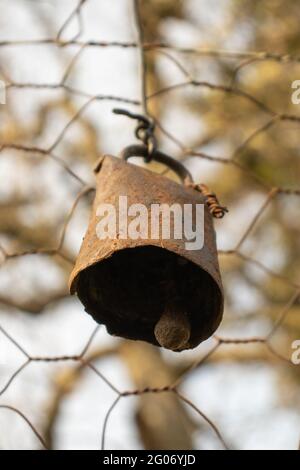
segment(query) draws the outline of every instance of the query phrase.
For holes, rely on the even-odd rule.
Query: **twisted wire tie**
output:
[[[218,219],[223,218],[224,216],[228,211],[228,209],[220,204],[218,199],[215,193],[214,193],[209,189],[207,185],[203,184],[189,183],[188,186],[191,187],[203,195],[205,199],[205,201],[212,216]]]

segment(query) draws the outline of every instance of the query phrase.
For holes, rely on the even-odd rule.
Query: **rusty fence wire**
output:
[[[88,368],[102,381],[106,383],[115,394],[115,400],[108,409],[102,426],[101,437],[101,448],[105,450],[105,443],[107,428],[111,414],[120,401],[132,396],[147,394],[173,394],[209,425],[225,449],[231,448],[218,424],[214,422],[200,409],[180,391],[180,386],[190,373],[208,361],[216,352],[228,345],[236,346],[252,344],[262,344],[276,360],[292,365],[290,358],[285,356],[272,345],[272,339],[289,314],[292,307],[299,302],[300,292],[300,281],[287,278],[266,266],[256,259],[244,254],[242,250],[243,245],[266,211],[275,199],[292,195],[300,197],[300,189],[291,189],[287,187],[272,187],[237,160],[237,156],[260,134],[264,133],[278,122],[288,122],[300,125],[300,116],[277,112],[251,94],[236,88],[234,81],[231,85],[218,85],[205,81],[199,81],[193,78],[183,65],[172,53],[191,54],[198,56],[233,59],[237,61],[236,74],[244,67],[251,63],[269,61],[284,63],[300,63],[300,57],[274,54],[269,52],[246,52],[184,48],[165,43],[143,43],[143,54],[154,50],[168,58],[184,73],[186,80],[178,84],[169,86],[149,95],[143,95],[142,100],[134,100],[119,96],[99,94],[93,95],[67,85],[67,79],[80,56],[86,48],[125,48],[138,49],[139,42],[101,41],[81,41],[80,37],[83,29],[82,9],[89,0],[80,0],[76,7],[62,25],[55,37],[35,40],[0,41],[0,48],[8,48],[14,46],[51,46],[63,49],[73,46],[77,47],[77,52],[67,67],[60,82],[55,84],[41,83],[25,83],[13,81],[6,77],[6,90],[17,89],[62,89],[71,96],[84,97],[86,101],[48,147],[29,146],[11,142],[0,145],[0,154],[5,151],[18,152],[52,159],[80,185],[80,190],[64,222],[58,245],[19,252],[9,252],[4,246],[0,246],[3,265],[11,260],[31,255],[58,256],[73,265],[74,260],[67,257],[63,249],[67,230],[78,205],[81,199],[96,189],[87,183],[62,159],[56,155],[56,148],[62,142],[67,131],[94,101],[109,101],[138,106],[143,105],[145,110],[150,101],[178,89],[187,87],[202,88],[232,96],[236,96],[251,103],[268,117],[267,122],[258,128],[228,157],[216,157],[185,146],[156,119],[156,124],[160,131],[178,147],[183,157],[193,156],[219,164],[233,166],[260,185],[265,195],[265,201],[249,223],[237,244],[228,250],[219,250],[220,256],[239,257],[243,262],[252,264],[269,276],[279,279],[292,288],[293,292],[286,304],[277,314],[277,319],[267,335],[262,337],[232,338],[214,336],[212,348],[203,356],[197,359],[188,366],[175,381],[160,388],[150,387],[142,389],[122,390],[116,387],[93,363],[93,355],[90,351],[90,347],[100,327],[95,328],[83,349],[77,355],[55,356],[35,356],[22,347],[22,339],[7,329],[0,325],[0,332],[24,355],[24,362],[13,373],[0,391],[0,396],[5,398],[5,393],[13,384],[15,379],[33,363],[68,362],[76,362],[80,368]],[[12,405],[0,403],[0,407],[16,414],[25,422],[46,450],[48,444],[42,434],[32,423],[20,409]],[[64,40],[64,31],[74,19],[78,20],[79,29],[77,34],[69,40]],[[19,306],[12,301],[1,299],[1,303],[14,307]]]

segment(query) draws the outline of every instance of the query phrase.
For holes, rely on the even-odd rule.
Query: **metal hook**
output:
[[[167,166],[178,175],[182,182],[186,185],[193,184],[193,179],[191,174],[188,169],[184,167],[181,163],[168,155],[161,152],[156,149],[154,149],[151,156],[152,159]],[[147,146],[143,145],[132,145],[127,147],[121,152],[120,156],[123,160],[127,161],[130,157],[144,157],[146,160],[148,156],[148,150]]]
[[[149,118],[143,115],[137,113],[133,113],[130,111],[123,109],[119,108],[115,108],[112,110],[114,114],[123,115],[124,115],[132,119],[138,120],[139,121],[143,123],[148,127],[152,124]]]
[[[113,113],[126,116],[130,118],[138,121],[138,123],[135,132],[136,137],[140,140],[147,146],[148,152],[145,158],[145,160],[148,164],[151,160],[153,152],[157,149],[157,142],[154,134],[155,128],[155,124],[153,120],[143,115],[131,112],[124,109],[116,108],[113,109]]]

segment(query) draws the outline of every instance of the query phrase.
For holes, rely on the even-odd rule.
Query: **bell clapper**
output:
[[[189,341],[191,333],[191,326],[187,314],[172,308],[167,307],[156,324],[154,330],[155,337],[158,342],[162,347],[175,351],[180,351],[189,348]]]

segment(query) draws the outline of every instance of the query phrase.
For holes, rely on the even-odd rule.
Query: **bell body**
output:
[[[181,185],[165,177],[112,156],[106,155],[101,158],[96,169],[96,194],[88,228],[70,278],[70,290],[72,294],[76,293],[87,311],[97,322],[105,325],[110,334],[134,340],[142,340],[174,350],[180,350],[193,348],[212,335],[221,322],[223,311],[223,292],[218,263],[214,230],[212,219],[202,195],[193,189]],[[109,238],[99,239],[99,208],[107,204],[120,209],[120,195],[129,207],[133,204],[141,204],[148,209],[149,228],[153,222],[150,211],[154,204],[179,204],[182,208],[186,204],[193,205],[204,204],[204,246],[200,249],[186,249],[186,239],[172,237],[175,220],[171,219],[170,237],[163,237],[162,231],[155,237],[136,237],[124,236],[124,228],[119,225],[115,234]],[[177,347],[172,347],[172,338],[161,339],[167,331],[170,317],[176,328],[177,317],[182,319],[182,330],[189,323],[189,333],[183,332],[183,343]]]

